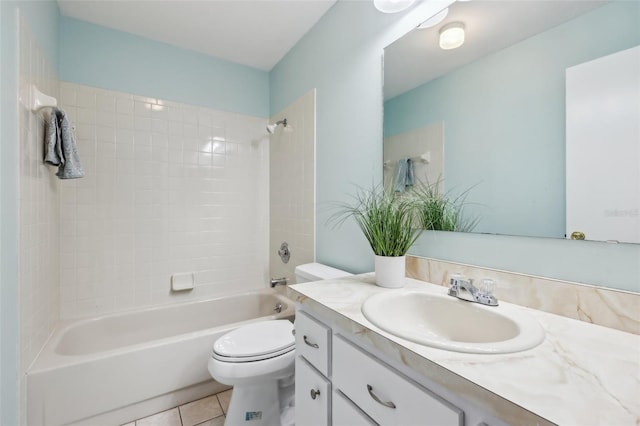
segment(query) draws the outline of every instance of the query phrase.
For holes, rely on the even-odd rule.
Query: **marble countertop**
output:
[[[509,424],[553,423],[563,425],[640,425],[640,336],[515,305],[510,306],[526,311],[537,319],[546,331],[545,341],[533,349],[513,354],[483,355],[452,352],[417,344],[385,332],[368,321],[360,311],[364,300],[373,294],[395,290],[378,287],[374,283],[372,273],[353,277],[292,285],[287,289],[288,297],[323,317],[327,317],[342,328],[355,334],[388,356],[463,397],[484,407],[493,415]],[[405,289],[417,290],[446,295],[445,287],[407,278]]]

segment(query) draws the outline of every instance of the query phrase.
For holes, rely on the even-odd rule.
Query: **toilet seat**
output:
[[[216,360],[233,363],[254,362],[276,357],[293,351],[295,347],[295,339],[293,335],[293,324],[287,320],[268,320],[254,323],[241,327],[221,337],[214,343],[211,355]]]

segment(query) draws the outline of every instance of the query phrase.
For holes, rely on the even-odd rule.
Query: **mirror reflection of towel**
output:
[[[45,143],[46,151],[44,161],[59,168],[56,174],[60,179],[70,179],[83,177],[84,173],[77,150],[75,138],[69,121],[64,111],[57,108],[53,108],[46,124]]]
[[[404,158],[397,161],[395,185],[394,188],[395,192],[404,192],[406,188],[414,185],[414,175],[413,166],[411,158]]]

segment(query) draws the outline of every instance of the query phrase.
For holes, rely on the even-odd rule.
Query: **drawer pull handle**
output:
[[[311,397],[314,401],[319,394],[320,396],[320,392],[319,390],[311,389],[310,394]]]
[[[370,396],[378,403],[389,408],[395,409],[397,407],[396,406],[393,402],[389,401],[383,401],[373,392],[373,388],[371,385],[367,384],[367,389],[369,393]]]
[[[304,343],[313,348],[318,349],[319,347],[319,345],[315,343],[310,343],[306,335],[304,335],[303,338]]]

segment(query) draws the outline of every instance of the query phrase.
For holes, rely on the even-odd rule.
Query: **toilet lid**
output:
[[[254,323],[240,327],[235,330],[228,333],[221,337],[213,344],[213,353],[223,357],[240,358],[254,358],[277,353],[288,352],[295,344],[295,339],[292,332],[293,328],[293,324],[287,320],[268,320]]]

